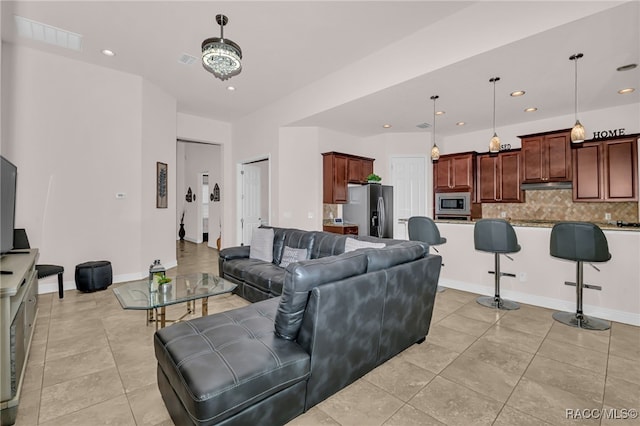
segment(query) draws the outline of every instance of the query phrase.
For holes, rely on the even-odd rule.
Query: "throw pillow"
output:
[[[307,248],[299,249],[293,248],[285,245],[284,249],[281,262],[279,265],[280,267],[285,268],[291,263],[292,263],[307,259]]]
[[[253,230],[249,257],[252,259],[256,259],[271,262],[273,261],[273,250],[274,230],[271,228],[258,228]]]
[[[384,243],[377,243],[362,241],[357,240],[349,237],[345,241],[345,246],[344,253],[348,252],[363,248],[382,248],[387,245]]]

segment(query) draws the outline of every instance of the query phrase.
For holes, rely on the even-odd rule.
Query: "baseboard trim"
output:
[[[507,299],[523,303],[555,310],[569,312],[575,312],[576,308],[575,300],[571,302],[564,300],[534,295],[526,293],[501,289],[501,296]],[[627,324],[636,326],[640,326],[640,314],[616,310],[591,305],[583,304],[583,311],[589,316]],[[441,278],[438,285],[445,287],[482,295],[490,296],[494,293],[487,293],[487,286],[473,283]]]

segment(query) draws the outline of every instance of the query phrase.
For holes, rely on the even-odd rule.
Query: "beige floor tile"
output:
[[[491,425],[502,408],[502,404],[470,389],[438,376],[433,380],[409,402],[409,404],[441,422],[450,425]]]
[[[449,288],[442,292],[437,292],[437,300],[449,300],[453,302],[457,302],[461,304],[465,304],[470,302],[476,299],[478,295],[471,293],[465,292],[458,290]]]
[[[477,340],[476,336],[472,335],[449,328],[442,325],[443,321],[438,324],[431,325],[427,338],[427,342],[446,348],[455,352],[461,353],[473,343]]]
[[[73,338],[80,338],[89,335],[96,335],[104,333],[104,328],[100,319],[98,318],[78,318],[74,319],[64,318],[52,318],[50,324],[49,331],[48,342]]]
[[[122,395],[77,411],[72,413],[61,416],[46,422],[40,424],[43,426],[83,426],[90,425],[95,426],[102,425],[137,426],[129,406],[129,402],[126,397]]]
[[[551,339],[600,352],[608,353],[609,349],[609,340],[610,334],[609,330],[605,331],[601,331],[585,330],[574,327],[568,326],[555,320],[547,337]]]
[[[628,409],[622,409],[605,405],[603,408],[601,422],[601,426],[614,426],[618,425],[631,426],[640,426],[640,418],[638,418],[638,410],[633,411]]]
[[[637,358],[634,360],[619,357],[614,355],[610,355],[607,368],[607,376],[618,378],[640,385],[640,359]],[[640,404],[640,395],[638,395],[639,401]]]
[[[40,402],[40,389],[33,389],[21,393],[16,419],[15,426],[33,426],[38,425],[39,410]]]
[[[497,345],[488,339],[480,339],[472,345],[463,355],[476,359],[503,371],[511,375],[522,375],[533,358],[535,354],[520,350],[514,347],[505,345]]]
[[[148,386],[152,384],[157,387],[156,382],[157,365],[154,354],[149,352],[146,362],[131,364],[118,364],[118,368],[122,381],[126,394]]]
[[[553,323],[553,319],[551,317],[541,316],[539,317],[527,314],[523,315],[519,310],[514,311],[510,311],[505,315],[501,317],[497,324],[515,330],[534,335],[544,337],[547,335]]]
[[[540,384],[544,384],[572,393],[581,398],[589,402],[589,407],[597,407],[602,406],[605,381],[605,376],[596,374],[590,371],[565,363],[553,360],[540,355],[536,355],[524,374],[525,377]]]
[[[550,423],[545,422],[538,418],[534,417],[512,408],[507,406],[505,406],[500,413],[493,426],[512,426],[516,425],[521,426],[537,426],[550,425]]]
[[[606,373],[608,357],[606,353],[596,351],[574,345],[569,343],[551,339],[546,339],[542,344],[537,354],[543,355],[548,358],[563,362],[603,375]]]
[[[483,334],[492,326],[493,322],[491,323],[475,319],[471,319],[460,314],[460,311],[466,309],[465,305],[457,311],[447,316],[440,321],[439,325],[461,332],[478,337]]]
[[[44,364],[39,364],[35,363],[31,364],[28,363],[26,366],[25,375],[23,381],[22,387],[22,391],[40,390],[42,388],[44,369]]]
[[[621,379],[609,376],[606,379],[604,398],[604,404],[611,407],[618,408],[626,408],[628,409],[635,408],[640,410],[639,406],[640,392],[640,385]]]
[[[636,360],[640,359],[640,327],[636,327],[624,324],[613,322],[611,330],[610,350],[609,353],[613,355],[631,360]]]
[[[116,367],[87,375],[43,388],[42,391],[39,421],[43,422],[55,419],[57,417],[63,416],[122,395],[124,392]]]
[[[169,414],[164,405],[161,395],[155,382],[145,387],[140,388],[132,392],[127,395],[135,420],[137,426],[150,425],[156,425],[164,422],[171,421]]]
[[[384,424],[384,426],[443,426],[446,425],[425,413],[415,408],[410,405],[406,404],[399,410],[388,420]]]
[[[489,329],[479,340],[487,340],[496,345],[512,348],[531,353],[536,353],[540,346],[544,338],[544,336],[534,335],[496,324],[496,325]]]
[[[318,404],[318,408],[327,413],[334,419],[343,426],[347,426],[351,425],[358,426],[362,425],[363,419],[366,419],[369,426],[381,425],[393,415],[403,404],[401,400],[370,383],[364,380],[360,380],[353,383],[327,399]]]
[[[94,373],[107,370],[112,370],[116,367],[113,356],[108,347],[79,353],[62,358],[58,358],[50,361],[46,361],[44,370],[43,387],[50,386],[83,376]]]
[[[575,425],[576,421],[567,417],[567,410],[578,408],[600,408],[601,406],[594,403],[585,398],[582,398],[573,393],[564,390],[551,385],[536,382],[525,377],[523,377],[518,384],[506,405],[522,412],[536,418],[539,418],[549,423],[560,425],[564,424],[571,425]],[[593,424],[597,425],[599,422],[595,420],[589,420],[579,424]]]
[[[103,332],[98,334],[88,335],[57,340],[53,341],[47,345],[46,360],[47,362],[73,355],[84,352],[102,349],[109,350],[108,342],[105,333]]]
[[[443,347],[433,344],[432,344],[427,341],[421,344],[412,346],[398,355],[401,358],[406,361],[416,365],[433,373],[438,374],[457,357],[460,353],[452,351]]]
[[[398,357],[394,357],[364,376],[365,380],[381,388],[392,395],[406,402],[410,399],[430,381],[435,377],[435,374],[419,367]]]
[[[492,324],[499,320],[506,312],[506,311],[488,308],[481,305],[474,301],[465,305],[459,309],[455,313],[457,314],[473,320],[486,322]]]
[[[287,426],[339,426],[341,425],[323,411],[316,406],[314,406],[309,410],[301,415],[297,417],[287,424]]]

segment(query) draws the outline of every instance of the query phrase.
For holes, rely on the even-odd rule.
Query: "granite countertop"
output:
[[[323,224],[323,226],[345,227],[359,226],[357,224],[351,223],[344,223],[338,224],[334,223],[331,221],[325,221]]]
[[[506,220],[514,226],[526,227],[549,228],[553,227],[553,225],[561,221],[558,220],[539,220],[506,218]],[[610,223],[604,222],[593,222],[602,229],[609,230],[632,231],[640,232],[640,227],[620,227],[614,222]],[[434,222],[439,223],[470,225],[475,223],[474,219],[470,221],[454,220],[443,220],[439,219]]]

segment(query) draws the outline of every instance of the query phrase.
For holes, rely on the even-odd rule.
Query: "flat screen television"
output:
[[[15,222],[16,189],[17,179],[17,167],[9,161],[4,156],[0,156],[0,237],[1,243],[0,250],[0,254],[5,254],[13,249],[13,238]]]

